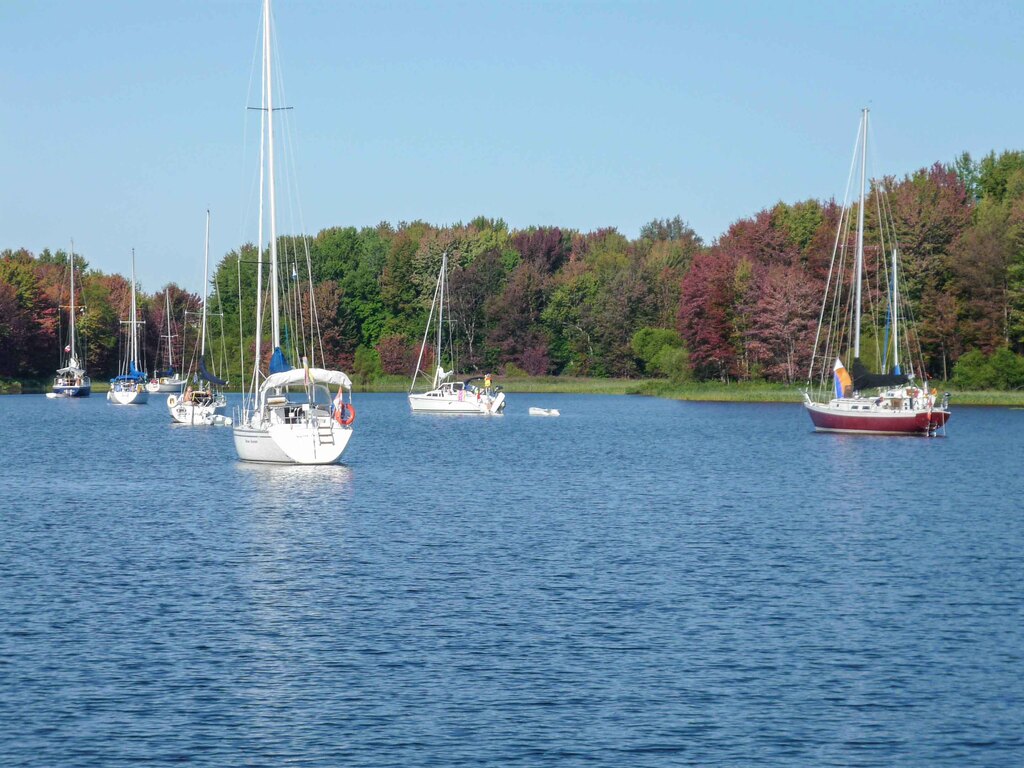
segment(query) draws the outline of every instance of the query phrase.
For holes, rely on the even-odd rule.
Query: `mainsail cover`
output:
[[[292,369],[292,368],[288,363],[280,347],[276,347],[271,357],[269,365],[269,370],[271,374],[283,373]]]
[[[205,365],[205,361],[204,356],[200,356],[199,363],[199,374],[203,380],[217,386],[227,386],[227,381],[221,379],[209,372]]]
[[[873,373],[868,370],[858,357],[853,363],[852,370],[854,389],[861,390],[883,387],[898,386],[909,382],[909,377],[905,374],[897,374]]]

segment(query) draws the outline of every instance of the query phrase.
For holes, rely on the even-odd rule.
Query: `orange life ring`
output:
[[[335,410],[334,417],[337,422],[343,426],[349,426],[355,421],[355,410],[353,405],[349,403],[343,403],[340,407]],[[345,415],[347,410],[347,416]]]

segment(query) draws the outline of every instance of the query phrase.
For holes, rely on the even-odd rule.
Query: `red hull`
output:
[[[948,411],[936,409],[930,411],[890,412],[867,412],[859,414],[834,409],[818,404],[804,404],[816,429],[822,431],[874,434],[915,435],[926,435],[933,434],[945,425],[950,415]]]

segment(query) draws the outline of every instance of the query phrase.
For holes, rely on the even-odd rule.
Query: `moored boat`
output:
[[[50,395],[54,397],[86,397],[91,395],[91,380],[84,369],[84,357],[81,353],[76,324],[75,283],[75,258],[73,242],[69,258],[70,286],[69,315],[69,325],[67,345],[63,349],[62,367],[57,369]]]
[[[893,226],[886,221],[890,209],[884,197],[884,183],[874,184],[880,241],[875,271],[884,277],[884,296],[875,296],[886,307],[884,332],[872,327],[871,336],[881,342],[877,363],[882,372],[872,372],[861,358],[862,327],[865,323],[865,211],[866,207],[868,110],[863,111],[852,168],[860,158],[859,199],[853,265],[846,263],[852,213],[848,192],[843,206],[824,295],[807,387],[804,391],[804,404],[816,431],[892,435],[934,435],[943,431],[950,416],[948,392],[940,398],[936,389],[930,387],[920,346],[900,289],[902,270]],[[842,361],[844,355],[853,362],[849,371]]]
[[[448,308],[448,254],[444,251],[425,331],[408,396],[410,407],[413,412],[477,415],[497,415],[503,412],[505,405],[505,395],[501,388],[493,385],[490,375],[472,377],[463,381],[451,381],[456,365],[454,347],[451,342],[450,315]],[[415,391],[420,377],[431,382],[427,391]],[[442,364],[449,364],[453,370],[445,371]],[[433,372],[424,371],[424,366],[433,366]]]
[[[121,364],[121,373],[110,381],[110,388],[107,393],[108,402],[125,405],[132,404],[144,404],[149,400],[146,385],[147,377],[138,367],[139,354],[138,335],[138,326],[142,324],[137,315],[135,272],[135,257],[133,248],[132,255],[132,263],[129,319],[121,323],[127,326],[127,349]]]
[[[257,267],[257,293],[255,311],[255,363],[251,384],[233,421],[234,444],[240,461],[300,464],[333,464],[339,461],[352,436],[355,411],[351,401],[351,382],[344,372],[317,365],[316,351],[321,348],[318,327],[311,321],[315,314],[315,303],[311,283],[313,271],[307,251],[306,269],[309,277],[309,295],[303,300],[310,307],[311,327],[300,333],[289,333],[290,344],[282,345],[281,282],[276,224],[275,153],[270,0],[263,0],[263,67],[261,163],[266,160],[266,186],[260,184],[260,232],[256,241],[260,254]],[[270,308],[272,355],[265,371],[261,361],[261,333],[263,317],[263,249],[264,235],[262,217],[264,194],[269,204],[269,247],[270,285],[268,289]],[[302,368],[294,368],[288,363],[285,347],[295,360],[302,360]],[[297,273],[294,282],[285,278],[288,291],[299,290]],[[292,320],[292,328],[302,325],[301,313],[296,312]],[[296,347],[308,337],[314,342],[301,351]],[[337,387],[337,393],[332,399],[329,389]],[[299,302],[290,303],[294,311]]]

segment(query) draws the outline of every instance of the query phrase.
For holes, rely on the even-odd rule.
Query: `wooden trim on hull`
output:
[[[950,415],[948,411],[937,409],[906,413],[892,412],[894,413],[876,412],[858,414],[838,412],[825,406],[811,403],[805,406],[817,431],[868,434],[895,435],[930,435],[945,425]]]

